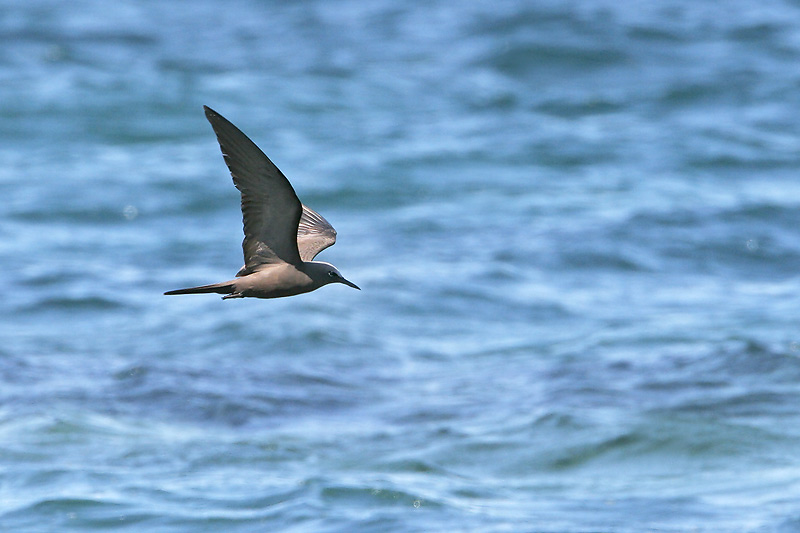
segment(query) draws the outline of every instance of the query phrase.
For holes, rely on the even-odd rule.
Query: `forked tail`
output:
[[[233,282],[228,281],[219,283],[201,286],[168,291],[163,294],[168,295],[175,295],[192,294],[207,293],[230,294],[234,292],[234,287]]]

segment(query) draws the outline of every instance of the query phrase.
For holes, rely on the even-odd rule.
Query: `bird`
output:
[[[240,191],[244,236],[242,244],[245,264],[232,280],[206,285],[168,291],[164,295],[208,293],[223,294],[222,300],[245,297],[270,298],[286,297],[310,292],[330,283],[341,283],[360,290],[358,286],[344,278],[333,264],[314,260],[317,254],[335,243],[337,233],[330,223],[318,213],[301,203],[290,182],[256,144],[226,118],[207,106],[203,106],[206,117],[215,132],[225,162],[232,176],[235,187]]]

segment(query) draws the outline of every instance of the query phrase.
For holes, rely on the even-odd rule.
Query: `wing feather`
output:
[[[300,264],[301,260],[297,242],[298,225],[301,217],[302,205],[290,183],[282,173],[252,141],[234,125],[210,108],[204,106],[206,116],[215,132],[226,163],[231,173],[236,188],[240,191],[244,231],[243,249],[245,264],[244,269],[249,273],[258,269],[260,265],[281,262]]]
[[[303,261],[312,261],[317,254],[335,243],[337,233],[330,223],[323,217],[313,210],[303,205],[302,213],[298,227],[297,236],[297,242],[300,255]]]

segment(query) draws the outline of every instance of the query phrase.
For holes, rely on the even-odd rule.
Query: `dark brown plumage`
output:
[[[225,293],[224,299],[246,297],[271,298],[289,296],[311,291],[329,283],[342,283],[358,289],[356,285],[343,278],[336,268],[327,263],[312,261],[319,252],[335,243],[336,231],[322,216],[301,203],[288,180],[263,152],[243,133],[226,119],[211,109],[204,106],[206,116],[216,134],[225,161],[230,171],[235,186],[241,193],[241,205],[245,238],[242,244],[245,264],[236,275],[236,279],[215,284],[168,291],[167,295],[203,293]]]

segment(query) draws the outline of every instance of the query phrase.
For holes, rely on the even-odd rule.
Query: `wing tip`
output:
[[[221,122],[223,123],[230,122],[227,119],[213,109],[205,105],[203,105],[205,115],[207,119],[213,126]]]

